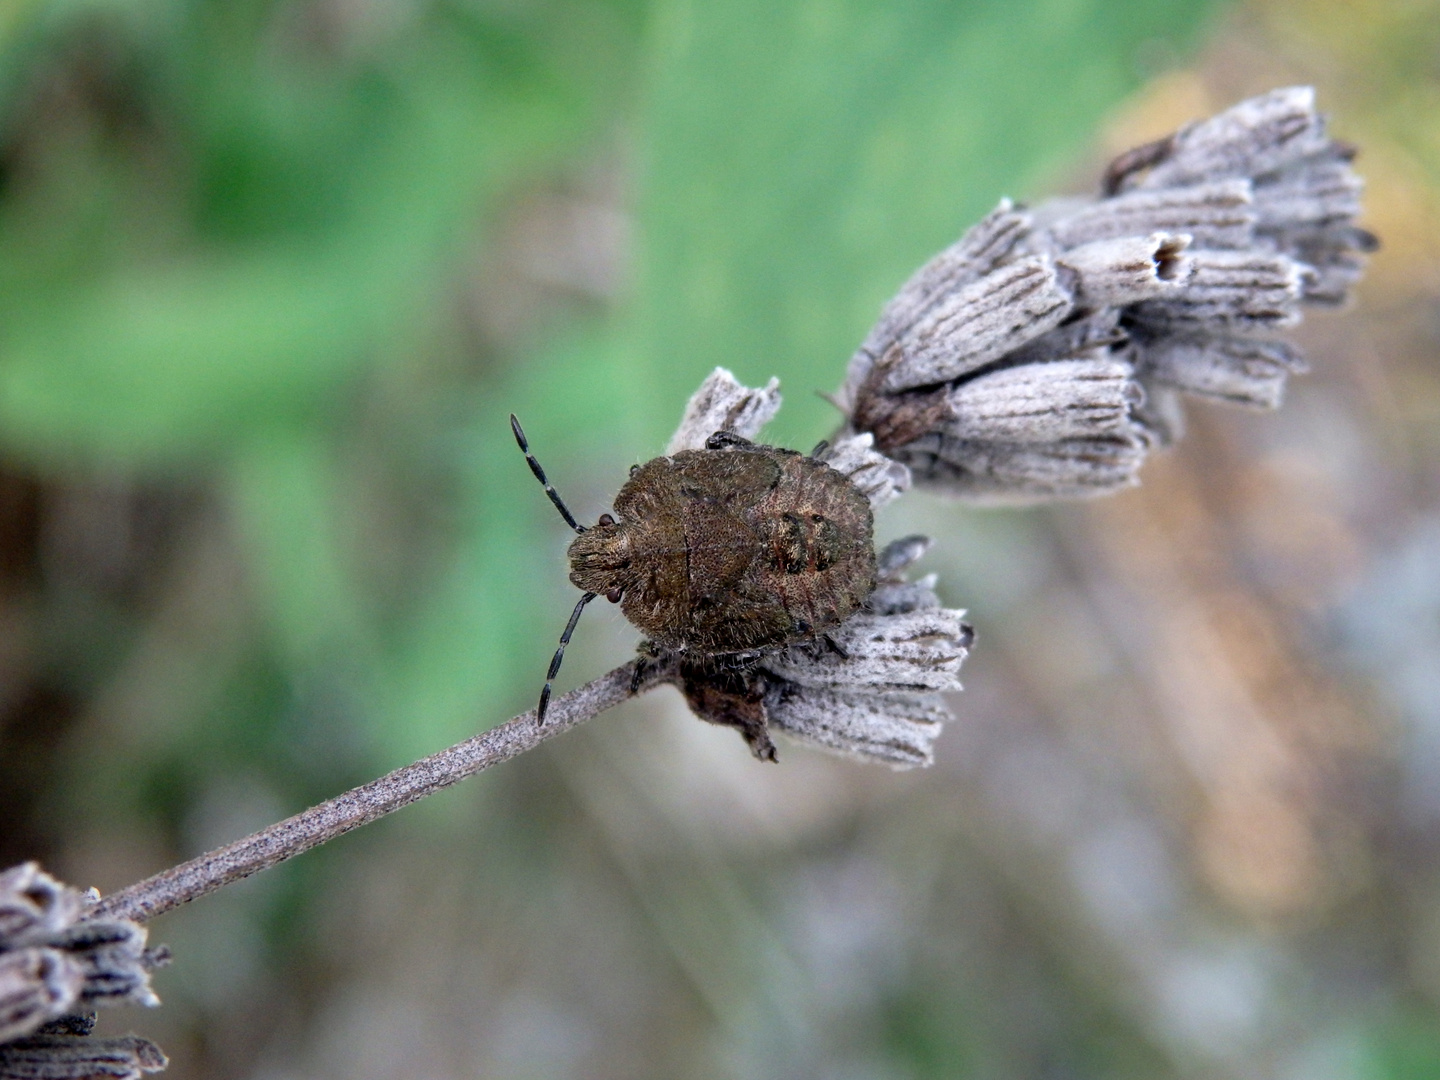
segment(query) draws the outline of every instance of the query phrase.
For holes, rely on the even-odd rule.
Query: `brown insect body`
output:
[[[819,460],[792,451],[716,436],[710,448],[656,458],[636,468],[613,502],[618,520],[593,526],[578,536],[569,549],[570,580],[582,590],[619,599],[624,613],[661,652],[710,656],[760,651],[814,637],[860,609],[874,588],[873,518],[869,501],[850,479]]]
[[[553,655],[535,714],[543,724],[554,680],[584,607],[600,594],[619,604],[629,620],[650,637],[642,652],[676,661],[676,678],[695,714],[711,722],[737,728],[757,758],[776,761],[765,704],[768,682],[757,662],[766,651],[822,637],[828,648],[840,650],[824,633],[863,607],[876,586],[872,504],[854,482],[815,456],[752,443],[724,430],[712,434],[703,450],[686,450],[636,466],[613,502],[618,518],[606,513],[591,528],[579,524],[550,483],[531,450],[517,417],[510,415],[511,428],[531,470],[566,523],[579,535],[569,548],[570,580],[582,591]],[[639,686],[646,659],[636,662],[632,691]]]

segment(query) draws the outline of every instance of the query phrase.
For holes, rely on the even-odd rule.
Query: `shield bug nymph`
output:
[[[862,607],[875,587],[872,508],[868,499],[852,480],[813,455],[755,444],[724,430],[712,434],[703,450],[685,450],[635,466],[613,502],[614,514],[603,513],[593,527],[580,526],[546,478],[513,414],[512,431],[531,469],[566,522],[579,534],[568,549],[571,582],[583,590],[550,665],[536,715],[543,722],[553,682],[583,607],[599,594],[620,605],[627,619],[647,636],[651,655],[674,656],[693,670],[709,665],[732,674],[766,651],[818,638]]]

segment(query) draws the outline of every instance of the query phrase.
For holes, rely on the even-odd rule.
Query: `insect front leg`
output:
[[[645,639],[640,642],[637,647],[638,656],[635,662],[629,691],[632,696],[638,693],[644,676],[654,664],[662,658],[664,654],[652,641]]]
[[[749,448],[755,446],[753,442],[727,430],[721,430],[715,432],[706,439],[705,448],[709,450],[720,450],[734,448]]]

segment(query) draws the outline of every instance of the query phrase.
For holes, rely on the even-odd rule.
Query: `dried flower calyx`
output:
[[[1171,440],[1181,428],[1181,393],[1262,408],[1278,406],[1287,374],[1304,369],[1296,348],[1273,334],[1298,322],[1304,305],[1340,305],[1360,275],[1375,238],[1355,226],[1362,184],[1350,166],[1354,150],[1329,138],[1309,87],[1275,90],[1116,159],[1107,171],[1100,199],[1053,201],[1026,213],[1005,201],[955,244],[936,256],[903,286],[852,359],[841,397],[852,430],[873,433],[878,450],[911,467],[917,482],[983,501],[1031,501],[1098,494],[1132,484],[1148,450]]]
[[[935,592],[934,574],[907,583],[903,571],[929,547],[928,538],[912,536],[891,543],[878,556],[880,581],[865,610],[845,621],[823,645],[790,649],[764,659],[760,669],[764,683],[764,703],[772,726],[790,737],[837,753],[903,768],[933,764],[933,742],[950,714],[942,694],[960,689],[959,672],[974,638],[961,610],[944,608]]]
[[[941,694],[959,688],[958,673],[973,638],[961,611],[944,608],[935,593],[933,577],[907,584],[903,571],[927,549],[928,540],[913,536],[888,545],[877,558],[877,583],[862,609],[812,642],[748,656],[687,657],[678,662],[676,679],[693,711],[704,720],[738,729],[759,759],[776,760],[771,729],[827,750],[903,768],[932,763],[934,741],[949,714]],[[671,453],[702,445],[715,424],[723,421],[734,434],[751,439],[780,406],[775,382],[760,391],[743,388],[728,372],[717,368],[692,398],[681,427],[669,447]],[[819,458],[849,478],[877,508],[903,493],[910,485],[909,469],[875,450],[871,433],[851,433],[816,451]]]
[[[41,871],[35,863],[25,863],[0,873],[0,1080],[12,1077],[129,1077],[163,1068],[164,1057],[154,1045],[138,1038],[91,1040],[84,1016],[98,1006],[125,1002],[153,1006],[159,1003],[150,986],[150,970],[160,962],[159,954],[146,949],[146,929],[128,920],[83,920],[90,899]]]

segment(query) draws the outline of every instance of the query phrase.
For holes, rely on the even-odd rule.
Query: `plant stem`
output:
[[[86,918],[117,918],[143,922],[224,886],[271,867],[531,749],[629,698],[635,662],[628,663],[558,698],[550,705],[544,727],[537,726],[532,710],[443,751],[417,761],[241,839],[211,851],[100,899]],[[674,677],[667,666],[647,662],[639,688],[640,693]]]

